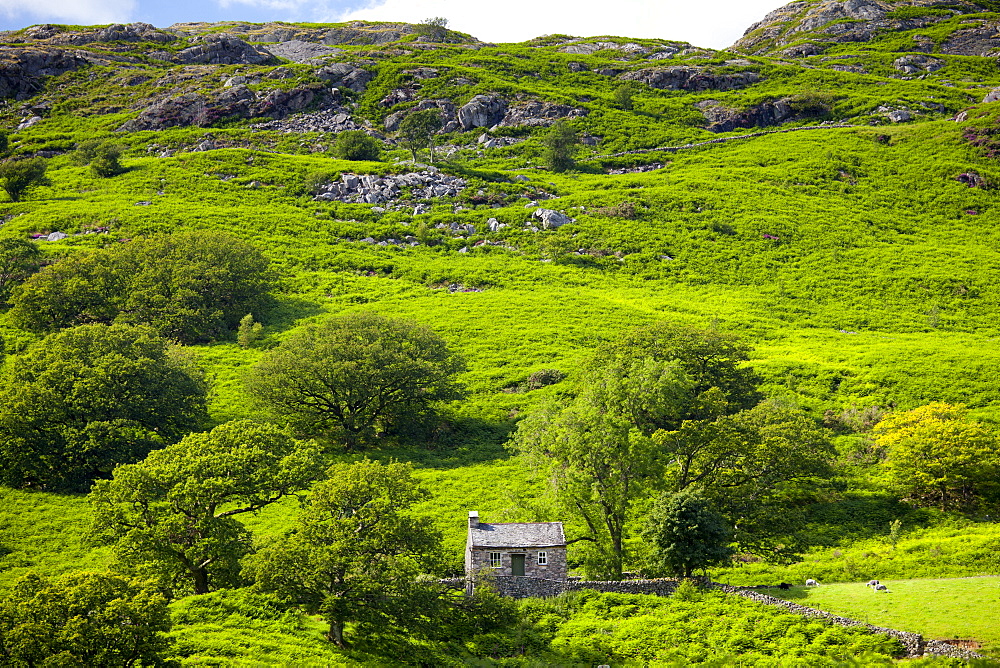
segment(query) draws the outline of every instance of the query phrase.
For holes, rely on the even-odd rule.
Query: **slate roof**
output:
[[[472,547],[520,548],[565,546],[566,540],[564,535],[562,522],[541,522],[539,523],[479,523],[477,528],[469,527],[469,539]]]

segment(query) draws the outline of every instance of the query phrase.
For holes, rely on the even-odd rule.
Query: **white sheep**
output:
[[[888,594],[888,590],[886,585],[881,583],[879,583],[874,586],[874,590],[877,591],[884,591]]]
[[[877,580],[873,579],[866,583],[866,586],[871,587],[875,587],[879,585],[881,583]]]
[[[819,582],[813,579],[807,579],[805,583],[806,587],[812,587],[819,586]]]

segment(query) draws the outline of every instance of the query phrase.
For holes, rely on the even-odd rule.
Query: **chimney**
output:
[[[468,520],[470,529],[477,529],[479,526],[479,512],[474,510],[469,512],[469,518]]]

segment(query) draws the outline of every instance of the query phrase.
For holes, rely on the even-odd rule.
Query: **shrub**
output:
[[[334,148],[334,154],[340,159],[353,161],[362,160],[377,161],[380,157],[380,143],[360,130],[349,130],[338,134]]]
[[[11,202],[19,202],[24,195],[30,190],[50,183],[45,175],[47,167],[46,161],[39,157],[34,158],[10,159],[0,163],[0,185],[7,194]]]

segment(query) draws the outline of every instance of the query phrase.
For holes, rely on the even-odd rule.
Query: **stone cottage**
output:
[[[566,554],[566,541],[561,522],[511,523],[481,523],[477,511],[469,511],[465,564],[466,575],[473,575],[485,570],[496,575],[513,576],[527,576],[565,581],[567,575]]]

